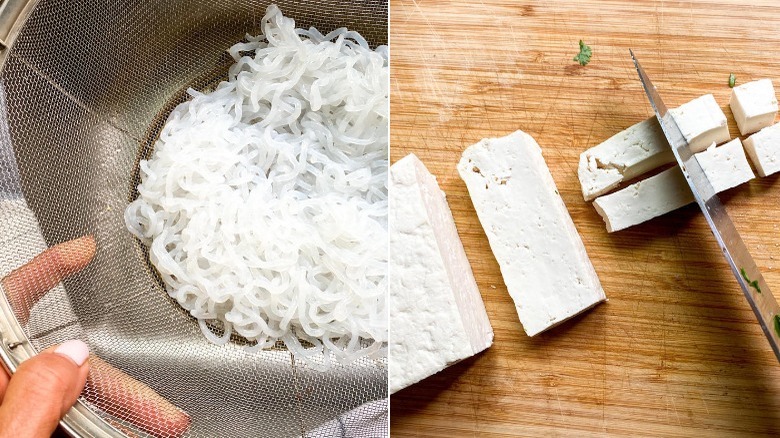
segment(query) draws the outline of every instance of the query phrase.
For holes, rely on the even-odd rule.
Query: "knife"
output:
[[[667,140],[698,204],[712,232],[755,315],[776,356],[780,362],[780,307],[735,227],[732,221],[690,148],[688,143],[660,96],[631,49],[629,50],[644,89]]]

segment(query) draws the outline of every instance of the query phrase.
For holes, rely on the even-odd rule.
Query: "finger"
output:
[[[89,367],[88,362],[88,347],[82,341],[68,341],[53,349],[47,350],[23,362],[11,378],[6,391],[3,403],[0,407],[0,437],[48,437],[56,428],[59,421],[76,401],[86,382]]]
[[[9,382],[10,378],[8,371],[4,367],[0,366],[0,404],[2,404],[3,398]]]
[[[90,355],[90,370],[87,386],[90,390],[85,392],[85,398],[102,410],[115,417],[131,423],[151,435],[162,438],[179,437],[185,433],[190,425],[190,418],[186,413],[158,394],[151,388],[107,363],[96,356]]]
[[[116,420],[110,418],[106,418],[106,422],[108,423],[117,430],[123,434],[128,438],[141,438],[134,430],[132,430],[127,426],[123,424]]]
[[[96,249],[95,241],[92,236],[83,236],[83,237],[56,245],[46,250],[28,263],[8,274],[2,281],[2,285],[19,321],[23,326],[27,323],[31,308],[52,288],[64,278],[84,268],[94,257]]]

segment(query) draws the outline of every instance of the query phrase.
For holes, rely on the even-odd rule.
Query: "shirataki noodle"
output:
[[[189,89],[191,99],[175,108],[162,130],[151,158],[140,162],[139,198],[129,205],[124,215],[128,229],[149,247],[149,255],[171,295],[199,321],[203,334],[212,342],[223,345],[234,332],[256,343],[249,350],[268,348],[281,340],[294,355],[321,369],[328,369],[331,356],[346,363],[367,355],[386,355],[387,330],[386,301],[387,280],[388,54],[385,45],[373,51],[358,33],[341,28],[324,36],[315,29],[296,29],[294,22],[272,4],[262,20],[262,33],[228,49],[235,61],[228,78],[207,95]],[[207,319],[221,321],[225,332],[218,337],[206,323]],[[305,348],[300,339],[314,345]]]

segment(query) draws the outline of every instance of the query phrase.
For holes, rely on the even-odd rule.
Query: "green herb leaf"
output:
[[[734,88],[736,81],[736,77],[734,73],[730,73],[729,77],[728,84],[730,88]]]
[[[755,289],[758,293],[762,293],[759,285],[757,280],[753,280],[751,281],[748,277],[744,269],[745,268],[740,268],[740,272],[743,278],[748,284],[750,286]]]
[[[581,39],[579,42],[580,52],[572,59],[577,62],[581,65],[584,66],[588,64],[592,56],[592,49],[583,42]]]
[[[780,336],[780,315],[775,315],[774,318],[774,329],[776,333]]]

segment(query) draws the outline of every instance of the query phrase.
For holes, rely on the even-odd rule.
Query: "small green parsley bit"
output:
[[[580,52],[572,59],[577,62],[581,65],[584,66],[589,63],[592,56],[592,49],[583,42],[583,40],[579,40]]]
[[[736,77],[734,73],[730,73],[729,77],[728,84],[730,88],[734,88],[736,81]]]
[[[780,336],[780,315],[777,315],[777,313],[774,317],[774,329],[777,335]]]
[[[758,293],[762,293],[759,285],[757,280],[753,280],[751,281],[748,277],[744,269],[745,268],[740,268],[740,272],[743,278],[748,284],[750,286],[754,288]]]

